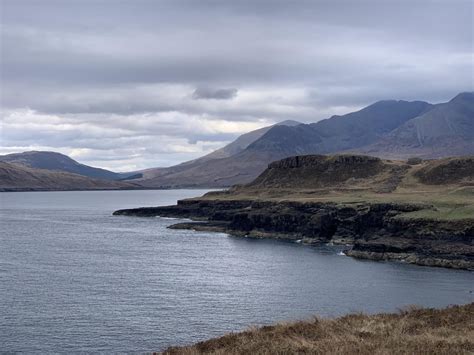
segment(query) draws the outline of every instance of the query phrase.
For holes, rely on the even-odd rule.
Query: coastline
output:
[[[121,210],[115,211],[114,215],[149,217],[155,216],[181,218],[190,218],[191,222],[174,224],[168,228],[221,232],[240,237],[276,239],[313,245],[328,244],[346,245],[345,254],[351,257],[374,260],[387,260],[400,261],[419,265],[474,270],[474,247],[471,242],[474,231],[474,219],[448,220],[436,220],[420,218],[407,218],[403,215],[425,209],[427,205],[410,203],[371,203],[343,204],[331,202],[313,202],[205,199],[180,200],[176,206],[153,207]]]
[[[73,188],[69,189],[45,188],[0,188],[0,193],[25,192],[56,192],[79,191],[123,191],[146,190],[173,190],[177,189],[188,190],[220,190],[216,188],[200,187],[153,187],[137,186],[135,187],[107,188]]]

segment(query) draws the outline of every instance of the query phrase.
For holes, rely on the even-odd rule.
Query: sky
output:
[[[118,171],[131,171],[151,167],[168,166],[199,157],[225,145],[242,133],[288,119],[307,123],[353,111],[383,99],[425,100],[434,103],[447,101],[461,91],[473,91],[473,0],[358,0],[289,1],[271,0],[187,0],[0,0],[1,22],[1,129],[0,154],[33,150],[48,150],[62,152],[83,163]]]

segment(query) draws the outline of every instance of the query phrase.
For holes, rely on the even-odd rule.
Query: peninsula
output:
[[[375,260],[394,260],[421,265],[466,269],[474,269],[474,157],[453,158],[425,161],[418,159],[410,159],[406,161],[384,160],[379,158],[359,155],[310,155],[292,157],[271,163],[266,170],[251,183],[244,185],[237,185],[227,190],[209,193],[201,197],[178,201],[176,206],[153,207],[119,210],[113,214],[146,217],[157,216],[187,218],[194,221],[176,224],[169,227],[224,232],[238,236],[256,238],[272,238],[314,245],[323,244],[341,244],[347,246],[345,253],[349,256]]]

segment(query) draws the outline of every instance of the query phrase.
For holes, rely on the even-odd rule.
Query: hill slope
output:
[[[254,194],[258,192],[282,190],[287,191],[309,190],[320,191],[342,191],[346,193],[355,193],[364,191],[379,193],[393,192],[407,188],[421,190],[430,189],[434,186],[440,186],[447,191],[449,186],[453,187],[474,186],[474,157],[447,158],[420,162],[415,165],[410,165],[403,161],[383,160],[376,157],[357,155],[336,155],[332,156],[316,155],[307,155],[286,158],[269,164],[268,168],[251,183],[234,188],[233,192]]]
[[[106,180],[95,179],[76,174],[58,171],[54,171],[43,169],[36,169],[17,164],[8,163],[4,162],[0,162],[0,191],[12,191],[55,190],[91,190],[114,189],[122,189],[139,188],[135,184],[123,182]]]
[[[271,129],[275,127],[284,126],[292,127],[297,126],[302,124],[300,122],[289,120],[284,121],[274,125],[265,127],[249,132],[238,137],[236,140],[222,148],[215,151],[203,157],[196,160],[202,162],[214,159],[226,158],[232,156],[241,152],[247,148],[251,144],[260,138],[265,134]]]
[[[229,165],[229,159],[245,150],[249,145],[269,131],[272,127],[281,126],[297,126],[301,124],[300,122],[288,120],[244,134],[240,136],[234,141],[226,146],[200,158],[166,168],[158,168],[141,171],[144,177],[136,182],[149,187],[154,187],[158,186],[165,187],[179,186],[184,187],[206,187],[227,186],[247,180],[246,176],[250,174],[253,176],[255,170],[261,171],[262,167],[261,163],[251,158],[242,164]],[[268,159],[263,162],[263,168],[266,166]]]
[[[290,157],[271,163],[265,171],[251,183],[242,187],[242,189],[278,189],[282,188],[289,189],[325,189],[329,188],[370,190],[378,192],[390,192],[396,189],[399,182],[410,167],[400,162],[386,161],[374,157],[351,155],[322,156],[316,155]]]
[[[469,354],[474,348],[474,303],[461,306],[454,306],[440,310],[432,309],[417,309],[403,310],[395,314],[378,314],[372,315],[352,314],[334,319],[326,319],[316,318],[312,320],[272,325],[231,334],[201,342],[194,345],[179,347],[170,347],[164,351],[162,355],[229,354],[347,354],[440,354],[444,353]]]
[[[67,172],[81,175],[93,178],[112,180],[118,180],[126,176],[125,175],[102,169],[88,166],[80,163],[61,153],[45,151],[28,151],[28,152],[9,154],[0,157],[1,162],[11,163],[23,165],[27,167],[33,168]]]

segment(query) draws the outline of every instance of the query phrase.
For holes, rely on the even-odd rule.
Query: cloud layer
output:
[[[311,122],[358,108],[380,99],[423,99],[433,102],[446,101],[460,91],[473,90],[473,6],[470,0],[437,1],[433,0],[405,1],[372,0],[298,1],[175,1],[47,0],[3,0],[2,4],[1,51],[2,101],[3,115],[1,153],[34,149],[48,149],[64,152],[85,163],[118,170],[132,170],[147,167],[169,165],[197,157],[223,145],[243,132],[286,119]]]

